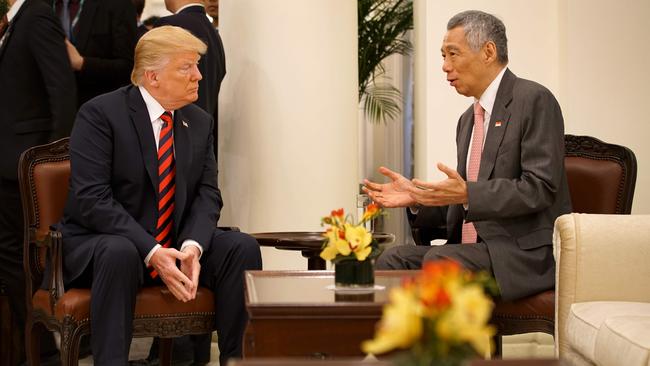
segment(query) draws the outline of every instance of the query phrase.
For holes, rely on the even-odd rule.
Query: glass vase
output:
[[[334,264],[335,272],[335,283],[336,287],[374,287],[374,268],[373,261],[369,259],[363,261],[351,260],[340,261]]]

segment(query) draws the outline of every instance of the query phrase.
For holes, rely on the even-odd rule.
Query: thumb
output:
[[[438,169],[444,173],[451,179],[463,180],[463,179],[457,171],[448,167],[444,164],[442,163],[438,163],[437,165]]]
[[[177,259],[182,261],[187,259],[191,256],[187,253],[176,250],[175,249],[172,253],[172,257],[173,256]]]

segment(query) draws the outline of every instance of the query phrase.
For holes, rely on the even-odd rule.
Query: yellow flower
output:
[[[367,256],[371,253],[372,249],[370,245],[372,241],[372,234],[367,231],[363,226],[353,226],[347,222],[345,225],[345,238],[348,243],[351,250],[356,256],[357,260],[361,261],[365,260]],[[346,254],[341,251],[341,254],[345,255],[349,254],[349,252]]]
[[[375,339],[362,342],[362,350],[367,353],[376,354],[380,354],[391,350],[397,348],[405,349],[413,345],[420,337],[422,333],[422,322],[419,303],[413,292],[403,288],[393,288],[390,293],[390,303],[384,307],[383,316],[379,324]]]
[[[492,303],[489,298],[485,295],[482,288],[476,284],[473,284],[460,288],[452,298],[452,305],[448,312],[442,316],[437,324],[436,329],[441,339],[456,343],[469,342],[479,354],[485,354],[489,352],[490,344],[490,337],[494,332],[492,328],[486,325],[489,319],[492,308]]]
[[[331,227],[323,234],[326,238],[328,244],[321,252],[320,257],[326,260],[331,260],[335,258],[338,254],[346,255],[350,254],[349,244],[343,239],[344,235],[337,227]]]

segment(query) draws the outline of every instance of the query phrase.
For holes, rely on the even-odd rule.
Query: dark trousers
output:
[[[395,246],[386,250],[377,258],[375,267],[379,270],[402,269],[420,269],[423,262],[444,259],[452,259],[458,262],[466,269],[472,271],[484,270],[492,274],[492,265],[487,246],[484,241],[474,244],[448,244],[436,246],[425,246],[403,245]]]
[[[128,361],[128,353],[132,337],[132,323],[136,295],[140,287],[152,284],[146,268],[133,243],[125,237],[113,235],[97,235],[88,240],[93,240],[94,252],[91,263],[81,276],[71,283],[71,287],[87,287],[89,280],[91,285],[91,341],[95,365],[126,365]],[[230,357],[241,357],[243,335],[247,320],[244,298],[243,274],[245,270],[261,269],[262,264],[259,246],[253,238],[246,234],[238,232],[224,232],[215,230],[209,250],[205,251],[200,259],[201,271],[199,282],[201,286],[209,288],[215,293],[216,323],[215,327],[219,336],[220,364],[225,365]]]
[[[23,245],[24,229],[22,205],[17,181],[0,178],[0,290],[8,297],[13,321],[13,327],[19,334],[17,338],[19,345],[15,347],[20,355],[12,358],[19,363],[25,359],[24,341],[24,333],[26,318],[25,274],[23,267]],[[45,332],[41,341],[41,355],[50,356],[57,352],[53,337],[50,332]],[[34,284],[33,289],[39,288],[40,284]],[[1,342],[11,341],[2,339]]]

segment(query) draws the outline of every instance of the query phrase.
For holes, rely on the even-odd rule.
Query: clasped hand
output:
[[[467,204],[467,186],[465,181],[458,172],[448,167],[441,163],[437,163],[437,168],[448,176],[446,179],[436,182],[426,182],[418,179],[408,180],[404,176],[384,167],[379,167],[379,172],[391,180],[389,183],[375,183],[365,179],[363,189],[373,201],[384,207],[405,207],[414,206],[418,204],[425,206],[441,206],[453,204]]]
[[[186,302],[195,299],[198,286],[198,282],[200,270],[199,255],[199,251],[197,247],[187,246],[182,252],[172,248],[159,248],[150,259],[149,263],[157,272],[171,293],[180,301]],[[180,261],[180,270],[176,264],[176,260]]]

